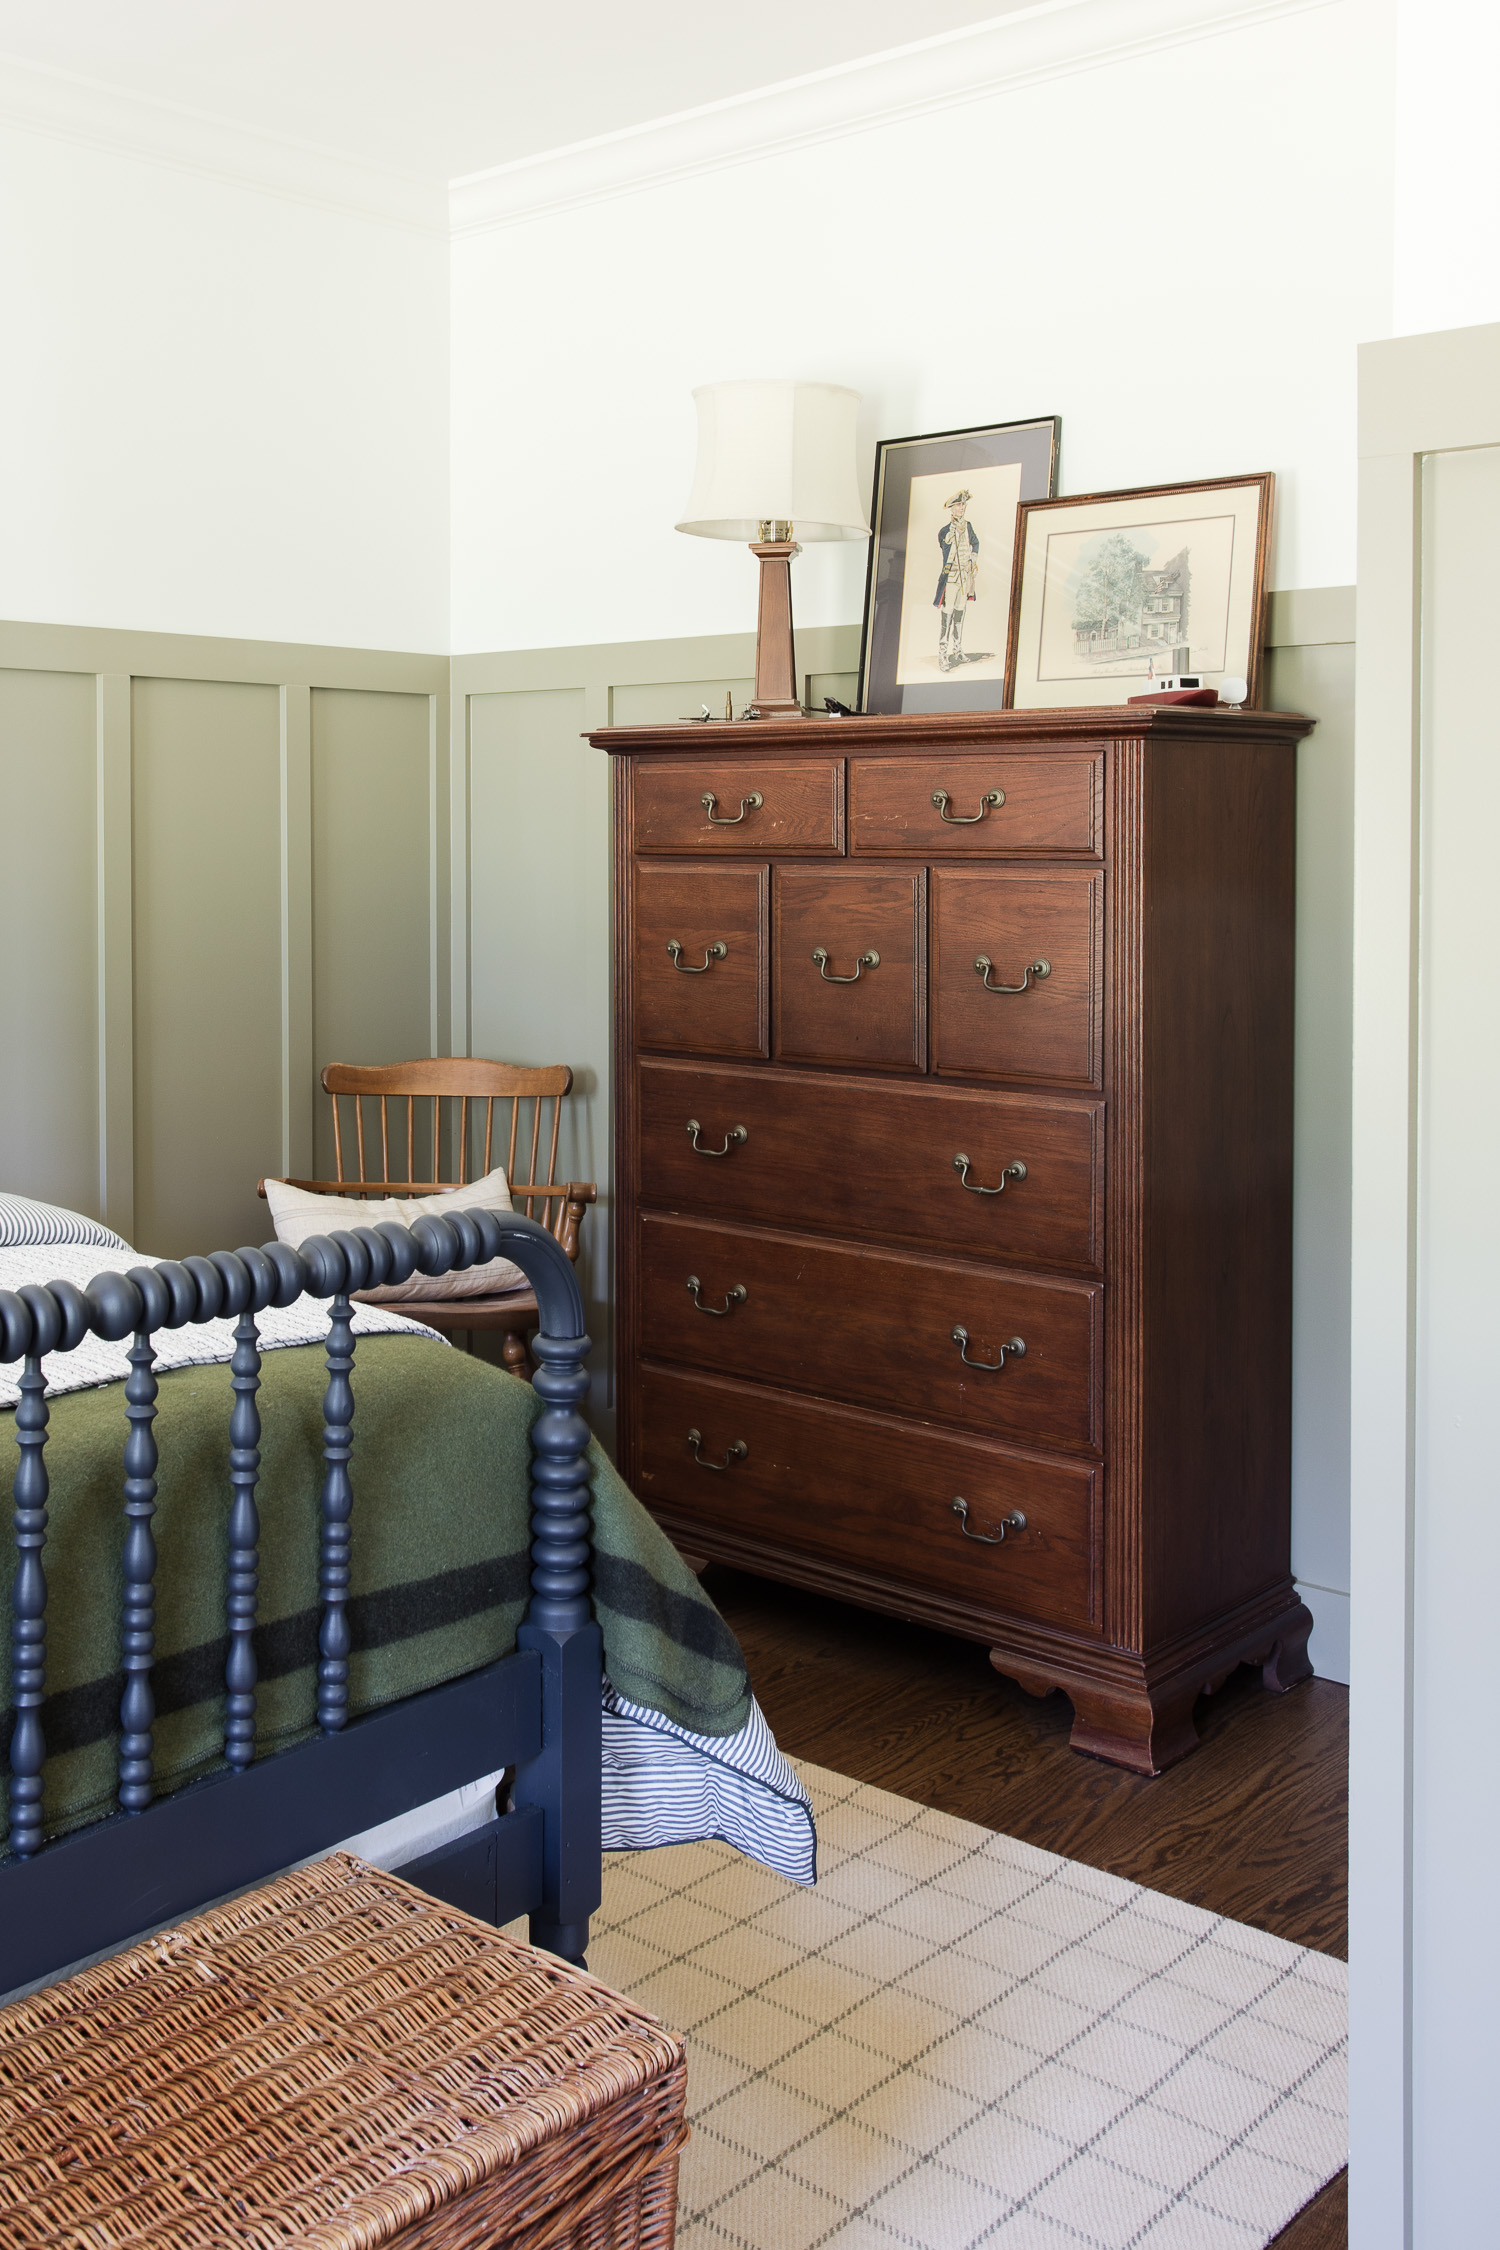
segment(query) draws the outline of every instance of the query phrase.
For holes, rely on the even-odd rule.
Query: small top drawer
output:
[[[767,943],[769,868],[744,864],[680,861],[637,864],[634,870],[633,982],[637,1041],[640,1047],[761,1058],[768,1054]]]
[[[842,759],[764,760],[748,757],[733,760],[679,759],[637,762],[633,777],[634,843],[637,852],[705,852],[713,849],[757,856],[842,853],[844,846],[844,769]]]
[[[856,853],[899,853],[906,856],[1037,854],[1098,857],[1102,854],[1103,747],[1089,755],[980,754],[976,752],[908,759],[852,759],[850,763],[850,849]]]

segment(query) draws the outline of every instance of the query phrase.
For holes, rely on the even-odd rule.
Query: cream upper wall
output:
[[[1500,76],[1500,16],[1491,0],[1397,0],[1397,98],[1395,118],[1394,275],[1393,334],[1400,336],[1500,321],[1500,139],[1495,120],[1495,88]]]
[[[453,253],[453,647],[499,649],[738,630],[752,614],[754,565],[738,547],[677,536],[670,525],[692,476],[694,383],[769,372],[835,379],[862,389],[865,469],[877,437],[1053,411],[1063,415],[1062,489],[1069,492],[1272,466],[1281,480],[1272,585],[1347,583],[1354,575],[1355,345],[1390,328],[1393,26],[1382,0],[1329,0],[914,116],[454,238]],[[809,549],[795,569],[796,614],[806,624],[846,622],[860,612],[865,556],[853,547]]]
[[[0,126],[0,289],[6,343],[0,354],[0,617],[369,647],[445,650],[448,642],[447,241],[442,234],[216,175],[203,163],[155,161],[80,139],[109,137],[109,120],[97,117],[64,134]]]
[[[373,166],[185,111],[0,67],[0,257],[7,349],[0,357],[0,616],[373,647],[496,648],[743,628],[753,590],[745,556],[669,530],[691,470],[693,382],[761,370],[832,376],[864,388],[866,461],[876,436],[1037,411],[1063,412],[1065,491],[1271,464],[1282,478],[1273,584],[1345,583],[1352,575],[1353,346],[1357,340],[1500,317],[1500,142],[1489,127],[1500,20],[1482,0],[1038,0],[993,23],[590,144],[454,189]],[[797,567],[798,616],[810,624],[858,615],[861,556],[810,550]],[[585,526],[586,561],[564,574],[537,564],[559,506]],[[955,102],[966,76],[1010,89]],[[617,190],[677,167],[676,184]]]

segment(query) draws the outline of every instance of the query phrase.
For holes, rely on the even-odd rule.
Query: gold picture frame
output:
[[[1020,503],[1017,514],[1005,680],[1006,708],[1029,709],[1121,704],[1149,692],[1153,678],[1192,673],[1211,688],[1230,678],[1247,682],[1249,708],[1259,705],[1266,577],[1275,477],[1269,472]]]

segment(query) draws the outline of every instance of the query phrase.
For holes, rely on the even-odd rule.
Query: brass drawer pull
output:
[[[702,1146],[699,1138],[702,1128],[698,1120],[689,1118],[685,1127],[695,1151],[710,1157],[724,1157],[730,1153],[734,1145],[747,1142],[749,1130],[742,1125],[735,1125],[727,1129],[724,1147],[717,1149]]]
[[[1012,1338],[1002,1346],[1000,1359],[993,1363],[980,1362],[969,1359],[967,1352],[969,1334],[965,1327],[955,1325],[951,1331],[951,1340],[959,1346],[961,1360],[967,1366],[984,1371],[1003,1371],[1008,1357],[1019,1358],[1024,1357],[1027,1349],[1025,1341],[1018,1336]]]
[[[971,825],[983,821],[988,810],[1001,808],[1006,800],[1004,791],[997,788],[985,792],[980,801],[980,810],[973,816],[956,816],[948,810],[951,800],[949,793],[941,789],[931,792],[931,802],[944,822],[953,825]]]
[[[990,973],[993,963],[989,956],[981,954],[975,958],[974,969],[980,976],[986,990],[997,993],[1020,993],[1026,991],[1033,980],[1044,980],[1051,975],[1051,964],[1044,958],[1039,958],[1031,963],[1024,972],[1021,983],[1014,985],[990,982]]]
[[[824,981],[842,984],[851,984],[859,981],[865,967],[872,969],[880,964],[880,953],[872,949],[861,954],[855,971],[852,976],[830,975],[827,966],[830,956],[827,949],[820,947],[813,950],[811,957]]]
[[[715,807],[718,801],[714,792],[705,792],[700,798],[700,803],[712,825],[732,825],[744,820],[748,810],[761,808],[764,801],[762,794],[757,790],[740,799],[740,812],[731,816],[716,815]]]
[[[726,942],[716,940],[705,948],[705,959],[701,965],[686,963],[681,959],[683,948],[680,940],[667,941],[666,950],[676,969],[683,973],[701,974],[707,971],[715,960],[722,960],[727,957],[728,949]]]
[[[972,1161],[967,1154],[959,1153],[953,1159],[954,1168],[959,1172],[962,1186],[968,1191],[984,1195],[997,1195],[1003,1193],[1008,1182],[1012,1180],[1019,1182],[1027,1179],[1028,1169],[1024,1162],[1017,1159],[1003,1168],[999,1184],[993,1187],[987,1187],[971,1181],[968,1176]]]
[[[717,1308],[702,1303],[700,1292],[702,1286],[699,1277],[692,1275],[687,1277],[686,1286],[698,1310],[713,1317],[726,1317],[736,1305],[745,1303],[748,1298],[748,1291],[745,1285],[735,1284],[727,1290],[724,1305]]]
[[[1013,1511],[1001,1520],[1000,1527],[996,1533],[988,1535],[969,1529],[969,1505],[963,1497],[956,1497],[952,1503],[952,1511],[960,1520],[962,1535],[979,1543],[992,1544],[1003,1543],[1008,1532],[1025,1530],[1027,1520],[1023,1512]]]
[[[717,1473],[724,1473],[733,1462],[747,1458],[749,1448],[744,1440],[733,1440],[727,1447],[724,1461],[716,1463],[702,1458],[701,1454],[702,1434],[697,1428],[691,1428],[687,1434],[687,1443],[698,1465]]]

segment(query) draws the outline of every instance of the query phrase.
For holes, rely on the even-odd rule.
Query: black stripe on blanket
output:
[[[594,1559],[594,1589],[601,1606],[626,1619],[655,1626],[678,1647],[743,1674],[744,1659],[732,1632],[709,1603],[663,1586],[640,1562],[599,1551]]]
[[[528,1560],[525,1553],[501,1557],[352,1598],[346,1606],[354,1648],[381,1648],[501,1606],[524,1604],[528,1593]],[[736,1641],[715,1611],[661,1585],[643,1566],[629,1559],[598,1552],[595,1557],[594,1588],[600,1604],[625,1619],[653,1625],[686,1651],[739,1670],[742,1661]],[[40,1714],[49,1755],[80,1749],[117,1733],[124,1672],[116,1672],[48,1696]],[[157,1660],[151,1675],[156,1711],[163,1716],[221,1696],[229,1644],[227,1635]],[[253,1638],[261,1680],[285,1677],[316,1664],[320,1609],[313,1607],[256,1628]],[[0,1750],[0,1776],[9,1774],[8,1754]]]
[[[528,1587],[527,1557],[523,1554],[497,1558],[352,1598],[346,1606],[355,1648],[382,1647],[507,1604],[525,1603]],[[48,1753],[55,1754],[79,1749],[117,1733],[124,1674],[117,1672],[46,1697],[41,1716]],[[157,1660],[151,1675],[157,1713],[163,1716],[222,1695],[229,1644],[227,1635]],[[320,1608],[311,1607],[283,1619],[257,1626],[253,1637],[260,1680],[280,1678],[317,1664]],[[0,1774],[9,1772],[8,1757],[0,1757]]]

